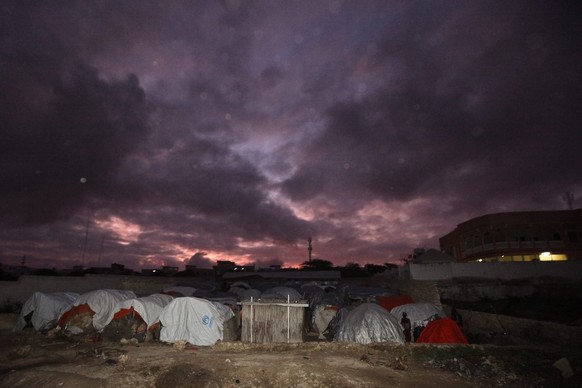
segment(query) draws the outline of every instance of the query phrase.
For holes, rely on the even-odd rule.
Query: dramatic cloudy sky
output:
[[[192,263],[206,268],[218,259],[244,263],[296,265],[307,259],[307,237],[313,237],[313,255],[337,264],[397,262],[416,247],[438,248],[438,239],[469,218],[493,212],[566,209],[563,193],[574,195],[574,207],[582,206],[582,91],[581,9],[578,1],[265,1],[224,0],[198,1],[8,1],[0,4],[0,263],[17,266],[25,255],[27,265],[64,267],[121,264],[134,268]]]

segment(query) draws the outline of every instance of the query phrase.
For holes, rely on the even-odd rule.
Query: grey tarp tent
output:
[[[405,344],[405,339],[399,323],[394,316],[381,306],[373,303],[363,303],[348,313],[348,314],[342,321],[337,332],[334,337],[334,341],[349,342],[354,342],[362,344],[389,342],[400,344]]]

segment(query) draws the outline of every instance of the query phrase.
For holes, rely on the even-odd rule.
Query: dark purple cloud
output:
[[[207,267],[217,259],[260,264],[298,264],[307,258],[306,238],[313,235],[315,256],[338,264],[397,261],[417,246],[436,247],[438,239],[467,218],[491,212],[564,208],[563,191],[575,193],[574,206],[580,207],[580,120],[581,102],[579,5],[575,2],[346,2],[224,2],[109,2],[87,3],[5,2],[0,9],[0,189],[1,261],[11,265],[25,256],[31,265],[107,265],[115,261],[132,268],[191,263]]]

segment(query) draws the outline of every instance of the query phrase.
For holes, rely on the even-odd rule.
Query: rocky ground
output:
[[[553,387],[557,386],[582,387],[582,353],[580,349],[542,345],[499,346],[493,345],[433,345],[409,344],[404,346],[380,344],[365,346],[356,344],[311,341],[299,344],[252,344],[237,342],[219,343],[211,347],[196,347],[185,344],[171,345],[157,342],[139,343],[123,343],[103,342],[96,336],[71,337],[59,336],[49,337],[28,330],[17,334],[6,331],[0,332],[0,386],[7,387],[51,386],[56,387],[257,387],[379,387],[391,386],[414,387]],[[574,375],[565,377],[553,364],[564,357],[568,362]]]

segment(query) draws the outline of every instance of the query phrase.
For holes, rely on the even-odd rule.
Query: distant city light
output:
[[[552,259],[552,257],[551,252],[543,252],[539,255],[539,259],[542,261],[551,261]]]

